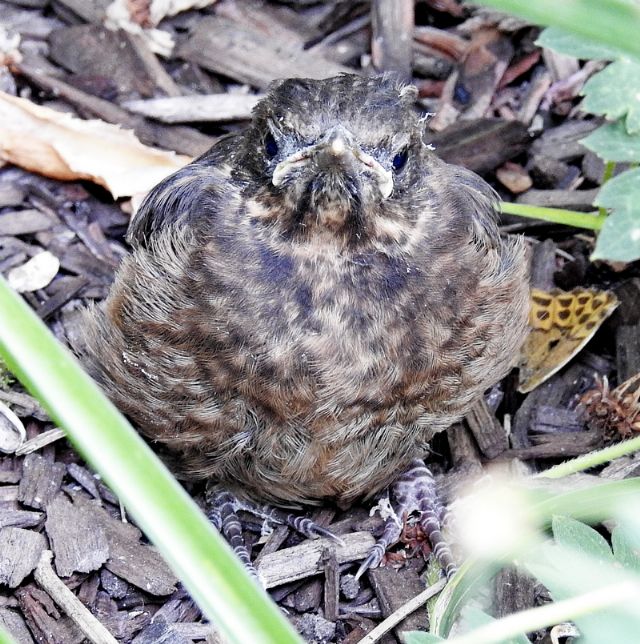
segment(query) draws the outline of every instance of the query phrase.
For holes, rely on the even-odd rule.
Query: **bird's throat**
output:
[[[358,181],[344,175],[332,175],[328,174],[319,176],[308,182],[298,202],[295,217],[299,233],[305,236],[318,236],[333,235],[349,240],[356,241],[362,238],[364,231],[364,222],[361,189]]]

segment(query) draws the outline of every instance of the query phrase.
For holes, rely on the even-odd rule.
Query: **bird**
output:
[[[331,533],[289,511],[329,502],[343,507],[383,492],[400,479],[397,510],[420,501],[430,533],[438,543],[442,512],[423,460],[433,436],[462,418],[485,391],[509,372],[526,334],[528,306],[528,264],[522,238],[500,236],[496,192],[472,171],[443,162],[425,142],[426,119],[416,108],[417,89],[387,75],[369,77],[346,74],[321,80],[297,78],[275,81],[254,110],[247,128],[219,139],[211,149],[152,188],[132,221],[126,236],[132,251],[122,262],[105,302],[85,312],[80,357],[113,402],[164,455],[179,478],[212,481],[221,494],[211,518],[239,543],[235,512],[241,508],[288,523],[314,537]],[[423,488],[420,494],[407,491],[413,470]],[[381,552],[368,557],[368,565],[379,564]],[[390,527],[384,545],[398,533]],[[445,564],[455,570],[446,551]]]

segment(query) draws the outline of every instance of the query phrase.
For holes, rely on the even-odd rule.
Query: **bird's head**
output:
[[[246,131],[241,158],[250,175],[247,196],[254,202],[249,214],[288,238],[309,241],[325,238],[357,245],[372,239],[400,243],[398,237],[409,234],[424,210],[423,196],[429,153],[422,139],[423,124],[414,107],[416,93],[414,87],[402,85],[389,77],[367,78],[348,75],[323,80],[293,79],[277,82],[263,101],[256,106],[251,127]]]

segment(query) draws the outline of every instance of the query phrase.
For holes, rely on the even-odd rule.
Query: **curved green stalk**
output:
[[[600,231],[607,216],[596,213],[586,213],[569,210],[543,207],[524,204],[517,204],[509,202],[500,202],[500,208],[503,213],[541,220],[570,226],[598,231]]]
[[[301,644],[300,638],[266,594],[248,575],[242,565],[189,496],[124,418],[108,400],[65,348],[59,344],[41,321],[0,276],[0,352],[9,367],[26,387],[39,399],[52,418],[64,429],[70,440],[87,461],[98,471],[123,502],[144,532],[157,547],[206,615],[231,642],[239,644]]]
[[[635,452],[640,450],[640,437],[636,437],[610,446],[603,449],[589,453],[557,465],[535,475],[535,478],[560,478],[598,466],[615,459]]]

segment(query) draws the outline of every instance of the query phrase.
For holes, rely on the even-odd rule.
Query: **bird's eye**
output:
[[[395,172],[399,172],[403,169],[407,162],[408,158],[408,152],[406,148],[395,155],[392,161],[392,166]]]
[[[271,133],[267,133],[264,140],[264,146],[267,156],[271,158],[275,157],[278,152],[278,145],[275,139]]]

